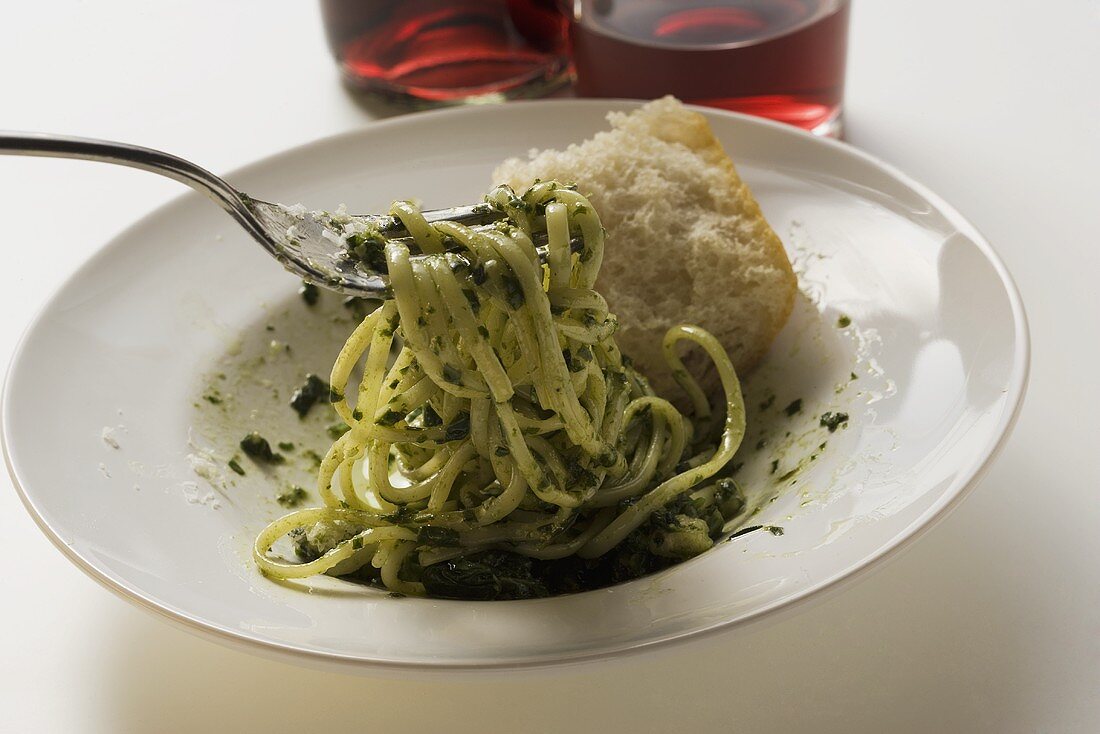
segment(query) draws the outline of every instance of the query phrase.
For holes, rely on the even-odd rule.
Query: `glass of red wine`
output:
[[[568,15],[560,0],[320,0],[328,43],[350,87],[393,100],[422,106],[491,101],[543,95],[569,82],[571,72],[568,49]]]
[[[722,108],[757,115],[791,124],[818,134],[839,137],[842,131],[842,110],[850,0],[572,0],[570,35],[579,96],[649,99],[671,93],[686,102]]]

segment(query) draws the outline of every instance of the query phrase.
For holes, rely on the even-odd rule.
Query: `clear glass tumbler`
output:
[[[321,0],[321,9],[329,45],[349,86],[393,100],[425,105],[483,102],[542,95],[568,82],[571,71],[568,53],[568,19],[559,0]]]
[[[684,101],[758,115],[798,126],[821,135],[840,136],[841,130],[850,0],[573,0],[571,37],[578,96],[648,99],[672,93]]]

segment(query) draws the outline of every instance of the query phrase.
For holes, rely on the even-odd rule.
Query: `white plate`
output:
[[[53,542],[79,567],[122,596],[215,639],[277,654],[352,667],[456,668],[533,666],[597,658],[725,629],[806,599],[886,557],[946,513],[976,480],[1004,440],[1021,404],[1028,368],[1028,338],[1020,299],[1004,267],[979,233],[942,200],[886,165],[849,147],[755,119],[705,111],[797,263],[804,296],[764,366],[747,383],[752,406],[775,394],[772,408],[752,410],[741,478],[763,508],[750,522],[783,526],[784,535],[753,532],[660,574],[608,589],[546,600],[478,603],[402,598],[333,580],[282,586],[259,576],[247,554],[254,533],[279,512],[272,488],[253,472],[215,501],[187,463],[189,427],[195,426],[209,445],[222,449],[250,419],[247,410],[231,412],[220,427],[194,404],[208,375],[266,345],[265,323],[296,331],[295,356],[277,369],[328,369],[343,325],[304,327],[294,281],[212,205],[192,193],[149,215],[95,255],[47,304],[17,349],[3,393],[3,440],[8,467],[29,511]],[[632,103],[556,100],[407,116],[286,152],[229,175],[230,182],[263,198],[323,207],[346,201],[352,211],[380,211],[393,198],[420,197],[428,207],[474,201],[487,189],[492,166],[533,146],[564,146],[603,129],[605,111]],[[826,409],[850,414],[848,426],[830,434],[817,421]],[[255,420],[284,427],[289,408],[274,416],[261,413]],[[801,397],[803,411],[787,419],[781,408]],[[102,440],[103,427],[115,427],[117,450]]]

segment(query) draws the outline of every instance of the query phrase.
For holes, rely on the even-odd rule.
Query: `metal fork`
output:
[[[350,257],[338,243],[322,235],[332,219],[324,214],[296,215],[283,206],[253,198],[235,189],[218,176],[185,159],[150,148],[102,140],[34,133],[0,133],[0,154],[70,158],[118,164],[160,174],[184,183],[204,194],[224,209],[271,255],[289,271],[306,280],[349,295],[376,298],[385,295],[388,285],[386,274],[367,269],[362,262]],[[474,226],[487,225],[503,217],[498,211],[483,204],[425,211],[424,215],[430,222],[447,220]],[[387,215],[369,214],[351,216],[372,221],[387,238],[396,239],[410,237],[400,221]],[[294,226],[294,236],[288,236],[288,230]]]

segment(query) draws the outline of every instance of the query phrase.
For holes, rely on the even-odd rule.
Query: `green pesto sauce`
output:
[[[308,460],[315,469],[320,467],[323,462],[323,456],[316,451],[311,449],[308,449],[302,452],[302,456]]]
[[[292,485],[288,490],[280,494],[276,498],[277,503],[286,508],[293,508],[301,504],[304,500],[308,498],[308,494],[305,489],[297,485]]]

